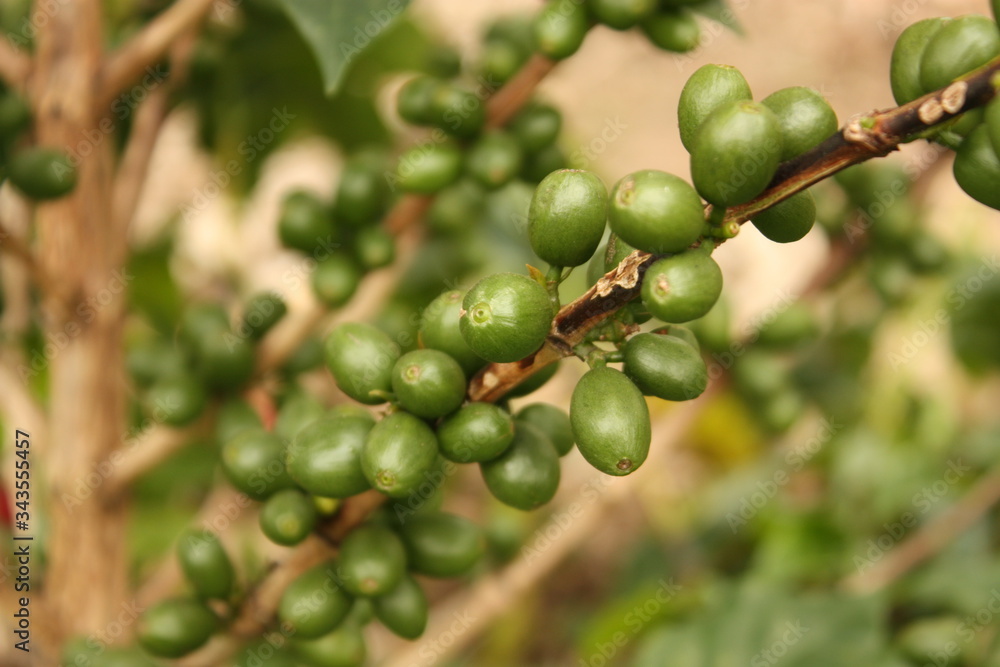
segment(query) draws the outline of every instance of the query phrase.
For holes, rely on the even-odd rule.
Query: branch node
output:
[[[957,81],[946,88],[941,95],[941,105],[944,111],[950,114],[956,114],[962,109],[965,104],[968,90],[968,84],[964,81]]]
[[[921,104],[918,110],[918,116],[921,122],[926,125],[932,125],[936,123],[941,119],[945,112],[941,102],[935,98],[930,98]]]

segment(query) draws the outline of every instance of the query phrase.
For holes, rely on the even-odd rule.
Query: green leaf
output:
[[[334,94],[339,88],[349,64],[386,30],[403,13],[410,0],[341,0],[337,3],[326,0],[277,0],[277,4],[284,10],[313,51],[319,63],[327,94]]]
[[[746,33],[737,19],[727,0],[709,0],[692,6],[691,9],[707,17],[724,25],[740,36],[745,36]]]

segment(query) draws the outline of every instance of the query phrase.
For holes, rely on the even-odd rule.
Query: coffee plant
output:
[[[1000,37],[994,1],[980,13],[900,24],[890,61],[850,75],[884,79],[898,106],[841,119],[818,90],[797,85],[764,94],[733,64],[704,64],[685,77],[649,83],[673,91],[689,175],[636,166],[608,181],[567,151],[563,110],[537,92],[548,73],[587,48],[589,33],[610,30],[673,55],[693,52],[757,6],[716,0],[549,0],[528,13],[502,15],[484,27],[472,59],[433,34],[398,0],[189,0],[129,2],[14,0],[0,8],[0,225],[4,272],[2,349],[3,491],[5,665],[320,667],[363,665],[1000,665],[997,436],[995,371],[1000,364],[996,257],[943,239],[930,218],[946,213],[923,180],[886,158],[910,142],[953,154],[953,180],[975,202],[1000,210]],[[285,187],[267,232],[297,268],[267,290],[251,275],[267,261],[255,255],[242,271],[213,256],[208,280],[182,251],[177,232],[225,192],[255,210],[255,193],[290,136],[328,138],[346,157],[329,188]],[[745,222],[774,244],[822,236],[829,254],[804,290],[741,332],[717,249],[739,245]],[[153,240],[136,230],[158,171],[154,153],[181,114],[219,166]],[[945,329],[955,361],[920,388],[888,377]],[[605,553],[588,565],[570,557],[589,543]],[[911,336],[905,319],[942,301]],[[775,44],[774,59],[796,57],[790,44]]]

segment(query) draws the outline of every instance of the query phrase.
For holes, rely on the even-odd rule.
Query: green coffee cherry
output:
[[[589,20],[585,3],[574,0],[551,0],[539,13],[534,24],[534,34],[540,53],[554,60],[561,60],[569,57],[579,50],[589,29]]]
[[[138,641],[146,651],[158,657],[167,658],[179,658],[192,652],[205,644],[218,627],[218,619],[205,605],[195,600],[178,598],[162,601],[147,609],[140,618],[137,633]]]
[[[561,475],[559,456],[550,440],[532,425],[525,423],[516,423],[514,441],[501,456],[491,461],[480,463],[481,472],[490,493],[502,503],[526,511],[532,510],[550,501],[557,491]]]
[[[196,372],[209,388],[220,390],[235,389],[246,383],[253,375],[255,359],[253,347],[245,338],[238,337],[227,330],[223,332],[216,332],[201,339],[196,347]]]
[[[297,346],[287,359],[281,369],[284,375],[288,377],[293,377],[320,367],[323,363],[323,356],[324,352],[322,343],[316,336],[309,336]]]
[[[478,134],[485,124],[485,107],[483,101],[477,94],[451,83],[442,83],[433,90],[432,105],[434,118],[432,123],[450,135],[462,139],[468,139]]]
[[[588,4],[592,13],[599,22],[616,30],[626,30],[635,26],[641,21],[653,13],[657,5],[656,0],[589,0]]]
[[[535,153],[553,144],[557,139],[562,126],[562,117],[559,111],[550,105],[536,103],[525,106],[511,121],[509,127],[511,133],[517,140],[526,153]]]
[[[646,459],[651,441],[651,427],[648,409],[640,390],[620,371],[605,367],[589,370],[579,381],[572,394],[570,412],[570,418],[575,439],[580,452],[589,463],[606,474],[617,476],[627,475],[635,471]]]
[[[535,153],[528,155],[524,162],[521,174],[522,179],[530,183],[539,183],[552,172],[569,167],[569,163],[565,154],[557,144],[553,144]]]
[[[681,339],[673,336],[650,333],[641,333],[630,338],[622,348],[624,359],[623,371],[642,393],[673,401],[686,401],[700,396],[707,388],[708,378],[706,365],[697,349]]]
[[[57,199],[71,192],[76,187],[77,175],[75,167],[65,152],[54,148],[36,147],[19,151],[10,158],[7,164],[7,175],[11,183],[30,199],[39,200]]]
[[[652,44],[668,52],[685,53],[693,50],[699,46],[701,37],[701,29],[694,14],[683,8],[673,10],[663,9],[643,19],[640,25],[642,30]]]
[[[727,351],[732,343],[732,337],[731,310],[727,301],[721,297],[705,316],[686,324],[697,337],[698,342],[707,349],[713,352],[720,352]]]
[[[419,336],[421,344],[429,349],[442,351],[457,361],[468,378],[485,364],[485,360],[474,353],[462,336],[460,328],[460,316],[464,293],[457,290],[451,290],[443,293],[433,300],[424,310],[421,317]]]
[[[532,19],[529,15],[515,14],[501,16],[491,23],[483,36],[484,43],[505,42],[518,49],[520,53],[526,57],[530,56],[535,51],[535,44]]]
[[[389,190],[384,176],[387,166],[382,155],[375,152],[365,152],[351,158],[345,165],[339,180],[333,208],[336,219],[355,227],[363,226],[379,219],[389,204]]]
[[[466,295],[463,301],[463,312],[460,319],[460,331],[467,344],[480,357],[493,362],[512,362],[526,357],[537,350],[544,342],[548,334],[553,315],[553,309],[547,290],[528,276],[510,273],[498,273],[480,280]]]
[[[278,617],[283,624],[288,624],[297,638],[310,639],[321,637],[340,625],[351,609],[352,599],[341,587],[336,577],[338,567],[336,561],[327,561],[308,570],[295,579],[285,590],[281,598],[278,609]]]
[[[451,143],[441,143],[414,147],[403,153],[398,162],[396,180],[403,191],[421,194],[434,194],[454,182],[461,173],[463,158],[461,150]]]
[[[319,400],[307,392],[296,388],[286,396],[281,404],[273,430],[274,434],[286,442],[296,437],[298,433],[308,426],[324,417],[327,411]]]
[[[808,191],[803,191],[769,208],[754,215],[752,222],[757,229],[769,240],[779,243],[787,243],[799,240],[805,236],[811,229],[816,219],[816,206],[812,194]]]
[[[601,247],[592,259],[588,267],[587,279],[590,286],[597,283],[601,277],[618,266],[626,257],[637,250],[612,232],[606,245]]]
[[[826,100],[814,89],[803,87],[791,87],[776,91],[760,102],[777,116],[780,129],[782,149],[780,160],[785,161],[804,153],[818,145],[838,131],[838,123],[836,114]]]
[[[995,21],[980,15],[967,15],[956,18],[942,26],[932,36],[921,58],[920,79],[923,89],[928,92],[945,87],[955,79],[979,67],[1000,54],[1000,29]]]
[[[449,460],[461,463],[481,462],[491,460],[501,455],[512,442],[514,435],[514,425],[510,415],[503,409],[493,404],[476,402],[468,404],[442,421],[437,431],[437,435],[441,454]]]
[[[658,170],[643,170],[625,176],[612,189],[609,211],[609,220],[612,231],[627,243],[636,248],[654,253],[680,252],[696,241],[705,227],[703,207],[699,196],[691,186],[676,176]]]
[[[560,362],[555,362],[542,368],[517,385],[503,396],[504,400],[525,396],[529,395],[543,386],[554,377],[560,367]]]
[[[893,49],[890,65],[890,83],[895,101],[901,105],[921,97],[926,92],[921,81],[921,62],[924,52],[935,33],[951,20],[947,18],[928,18],[910,25],[899,35]]]
[[[288,313],[284,300],[278,295],[269,291],[253,295],[246,303],[243,310],[241,331],[246,330],[252,340],[259,340]]]
[[[524,56],[517,46],[505,40],[492,40],[483,45],[479,61],[479,70],[486,79],[496,81],[502,84],[507,82],[518,72],[525,61]]]
[[[315,266],[310,278],[313,293],[321,303],[330,308],[339,308],[348,302],[357,290],[363,276],[361,268],[353,257],[344,252],[335,252]]]
[[[466,171],[470,177],[485,188],[493,190],[505,185],[515,178],[521,169],[523,157],[523,152],[517,140],[506,132],[493,131],[483,135],[469,148],[465,162]]]
[[[293,546],[305,539],[315,527],[318,517],[316,506],[308,495],[296,489],[287,489],[276,493],[266,500],[259,516],[259,524],[264,535],[277,544],[285,546]]]
[[[383,625],[397,635],[407,639],[416,639],[422,635],[426,627],[429,609],[428,601],[420,585],[411,576],[404,576],[393,590],[371,600],[371,604],[375,615]]]
[[[331,632],[315,639],[303,641],[296,638],[292,644],[294,653],[301,658],[311,667],[361,667],[365,664],[367,653],[364,637],[360,628],[353,623],[344,623]]]
[[[708,313],[719,298],[723,284],[722,272],[706,248],[699,248],[659,260],[649,267],[644,276],[641,290],[643,302],[653,315],[664,322],[682,323],[697,319]]]
[[[531,424],[548,437],[554,446],[560,457],[570,453],[575,443],[569,416],[562,410],[552,405],[544,403],[534,403],[524,407],[514,416],[518,422]]]
[[[182,571],[198,597],[204,599],[228,599],[233,589],[235,574],[232,563],[217,536],[209,531],[197,530],[190,530],[181,535],[177,543],[177,555]]]
[[[313,495],[331,498],[346,498],[367,490],[370,486],[364,475],[361,464],[361,455],[368,435],[375,423],[370,415],[352,415],[330,416],[314,422],[299,432],[289,444],[286,459],[289,474],[296,483]]]
[[[738,205],[752,199],[764,191],[776,172],[782,152],[781,131],[778,119],[770,109],[758,103],[743,101],[720,107],[705,120],[695,137],[690,160],[693,183],[699,194],[712,204],[726,207]]]
[[[985,107],[984,120],[987,127],[987,132],[994,150],[1000,156],[1000,98],[996,97]]]
[[[0,98],[0,141],[8,142],[17,138],[18,134],[27,127],[31,120],[31,109],[21,96],[7,90]]]
[[[180,427],[189,424],[198,418],[207,405],[207,397],[200,381],[185,372],[161,379],[150,387],[145,398],[146,409],[154,418],[170,426]]]
[[[954,177],[962,189],[970,196],[986,206],[1000,210],[1000,159],[990,140],[988,127],[982,124],[964,140],[956,153],[953,168]]]
[[[751,90],[745,78],[734,66],[708,64],[701,67],[689,78],[681,92],[678,105],[678,119],[680,134],[684,147],[689,151],[693,150],[695,134],[709,115],[718,108],[737,101],[752,100]]]
[[[777,350],[788,350],[813,340],[819,335],[819,325],[808,306],[800,302],[793,303],[787,308],[777,313],[758,330],[756,343],[758,346],[770,348]]]
[[[354,251],[358,261],[364,270],[369,271],[385,267],[391,265],[395,258],[396,245],[394,236],[386,230],[380,227],[368,227],[358,232],[354,239]]]
[[[385,398],[372,392],[391,392],[391,372],[394,364],[401,354],[398,346],[383,332],[371,325],[360,323],[346,323],[338,326],[331,332],[324,345],[326,364],[340,389],[352,398],[362,403],[372,405],[385,402]]]
[[[400,527],[400,535],[404,544],[410,568],[417,573],[434,577],[454,577],[466,574],[478,563],[485,551],[485,541],[481,528],[472,521],[459,516],[442,512],[432,512],[411,517]]]
[[[188,347],[196,349],[203,339],[215,335],[229,331],[229,320],[225,310],[217,303],[203,303],[190,306],[183,313],[179,329],[180,337]]]
[[[159,380],[176,374],[179,369],[184,368],[187,362],[184,352],[177,347],[173,342],[160,338],[155,338],[139,341],[127,350],[126,359],[126,366],[130,375],[139,386],[147,387]]]
[[[410,80],[400,88],[397,100],[397,111],[404,120],[417,125],[429,125],[435,117],[434,100],[435,91],[443,84],[441,80],[431,76],[421,75]]]
[[[425,419],[435,419],[455,411],[463,402],[466,388],[465,375],[457,361],[445,353],[437,350],[426,349],[411,351],[401,356],[392,369],[392,387],[399,404],[407,411]]]
[[[308,253],[331,241],[333,229],[325,206],[314,194],[303,191],[295,191],[288,195],[283,202],[278,224],[279,237],[282,243],[286,247]]]
[[[528,217],[528,233],[532,249],[542,259],[552,265],[562,267],[577,266],[588,261],[599,245],[606,225],[608,198],[606,188],[599,178],[591,172],[579,170],[561,170],[548,175],[537,187],[531,201]]]
[[[226,442],[242,432],[253,429],[262,430],[263,426],[259,415],[249,403],[242,399],[233,398],[222,404],[217,416],[215,434],[219,442]]]
[[[279,490],[291,488],[295,485],[287,472],[284,461],[285,457],[284,445],[279,437],[271,433],[255,430],[248,430],[241,433],[223,445],[221,456],[222,468],[230,482],[239,490],[256,500],[263,500]]]
[[[372,524],[368,524],[355,529],[342,541],[340,547],[338,575],[346,591],[359,596],[377,596],[386,594],[398,585],[405,573],[407,565],[406,552],[400,539],[396,534],[387,528]]]
[[[483,202],[484,194],[483,189],[477,184],[469,179],[465,179],[439,192],[427,212],[426,221],[429,228],[435,232],[442,234],[454,234],[462,232],[472,227],[482,216],[484,206]]]
[[[437,442],[433,432],[423,421],[405,412],[399,412],[387,416],[372,429],[368,436],[361,457],[362,469],[368,482],[375,488],[394,498],[405,497],[420,486],[436,463],[438,451]]]

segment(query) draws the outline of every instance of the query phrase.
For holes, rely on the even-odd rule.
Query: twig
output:
[[[211,410],[192,425],[182,428],[175,428],[159,425],[153,427],[133,441],[126,443],[108,458],[114,466],[114,471],[107,479],[107,493],[112,496],[125,490],[139,478],[157,466],[191,442],[198,436],[207,432],[209,427],[214,422],[215,411]]]
[[[537,86],[555,66],[557,62],[536,53],[518,73],[511,83],[501,88],[490,101],[487,108],[487,126],[492,127],[502,127],[528,102]]]
[[[100,91],[96,98],[97,109],[100,116],[118,94],[165,56],[172,43],[184,33],[194,29],[206,18],[216,0],[178,0],[148,24],[135,36],[119,49],[108,57],[102,69],[100,79]]]
[[[875,157],[885,156],[913,137],[937,125],[945,123],[968,110],[982,106],[996,95],[991,79],[1000,71],[1000,56],[943,89],[896,108],[875,112],[855,120],[816,148],[781,165],[768,189],[753,201],[726,210],[725,221],[743,224],[757,214],[846,168]],[[469,400],[488,401],[497,399],[538,370],[572,353],[572,349],[588,332],[639,295],[643,273],[657,257],[649,253],[636,250],[579,298],[562,308],[556,316],[547,342],[533,355],[518,362],[488,365],[471,380],[468,393]],[[706,210],[706,219],[711,211],[710,205]]]
[[[956,538],[977,523],[985,513],[1000,501],[1000,467],[979,480],[965,496],[922,526],[918,531],[898,545],[881,560],[866,571],[853,574],[842,581],[841,588],[859,594],[871,593],[883,589],[950,544]]]
[[[55,283],[51,280],[33,252],[26,242],[8,230],[0,219],[0,252],[6,252],[23,263],[32,279],[39,288],[48,295],[58,295]]]
[[[29,55],[17,47],[8,39],[0,39],[0,78],[9,86],[20,93],[24,93],[31,70],[31,60]]]

